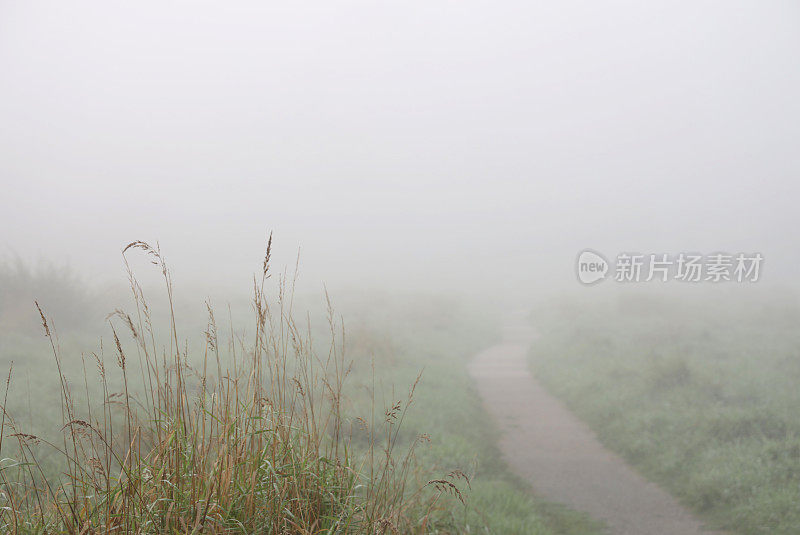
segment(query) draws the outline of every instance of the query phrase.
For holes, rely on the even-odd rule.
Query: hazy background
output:
[[[277,262],[290,265],[301,245],[304,277],[312,286],[323,280],[340,289],[361,285],[403,290],[488,288],[517,292],[556,282],[575,285],[573,264],[577,251],[589,246],[612,257],[619,252],[762,252],[766,259],[762,281],[790,280],[796,271],[800,154],[800,5],[795,2],[495,2],[459,1],[389,2],[31,1],[1,1],[0,6],[0,255],[68,264],[94,281],[123,281],[119,249],[132,239],[159,240],[179,280],[246,285],[261,259],[267,230],[276,231]]]

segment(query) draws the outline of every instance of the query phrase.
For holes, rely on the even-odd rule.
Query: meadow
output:
[[[747,290],[736,292],[719,289],[670,295],[645,291],[554,300],[540,305],[531,318],[541,336],[531,348],[531,371],[555,394],[595,430],[602,442],[620,454],[648,478],[661,484],[709,522],[734,534],[792,534],[800,532],[800,421],[796,412],[800,404],[800,331],[800,305],[792,292]]]
[[[542,535],[600,533],[600,527],[566,508],[539,500],[505,468],[494,442],[496,433],[465,368],[471,356],[498,337],[490,312],[448,297],[381,295],[318,296],[314,299],[296,297],[293,278],[272,274],[269,247],[249,300],[218,306],[192,295],[199,311],[187,306],[159,249],[134,241],[125,256],[148,258],[162,286],[143,286],[130,266],[122,274],[130,293],[93,291],[64,269],[35,271],[18,264],[4,267],[0,360],[6,371],[0,439],[0,481],[3,504],[0,519],[3,531],[14,533],[526,533]]]

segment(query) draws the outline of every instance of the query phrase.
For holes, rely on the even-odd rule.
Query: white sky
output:
[[[180,279],[209,276],[216,280],[245,277],[258,266],[267,229],[274,229],[282,262],[290,262],[299,244],[309,278],[380,284],[523,284],[562,276],[572,282],[574,254],[586,246],[605,252],[762,251],[776,274],[796,271],[800,154],[800,5],[794,1],[564,2],[431,1],[411,2],[135,1],[0,1],[0,253],[62,261],[102,279],[122,278],[118,250],[131,239],[160,240]]]

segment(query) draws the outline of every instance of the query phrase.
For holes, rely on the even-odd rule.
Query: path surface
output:
[[[528,371],[527,351],[534,336],[520,317],[505,330],[503,342],[478,354],[470,366],[470,372],[474,378],[488,410],[498,423],[502,432],[499,442],[505,460],[516,473],[527,480],[538,494],[549,500],[562,503],[607,523],[612,533],[618,535],[708,535],[713,532],[704,531],[701,524],[670,495],[635,472],[619,457],[608,450],[599,442],[594,433],[536,381]]]

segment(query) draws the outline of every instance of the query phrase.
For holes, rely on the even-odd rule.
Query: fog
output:
[[[119,250],[131,240],[159,241],[179,280],[247,281],[261,258],[267,233],[274,230],[280,263],[292,266],[299,247],[304,277],[314,286],[324,280],[336,287],[364,286],[464,291],[477,287],[503,292],[554,284],[575,285],[574,256],[587,246],[613,257],[619,252],[757,251],[765,255],[764,281],[791,281],[799,257],[793,243],[798,222],[800,106],[800,9],[795,2],[685,2],[660,5],[642,2],[303,2],[5,2],[0,3],[0,246],[4,255],[67,264],[95,280],[115,280],[122,274]]]
[[[0,502],[2,533],[353,533],[482,533],[552,535],[701,535],[706,527],[743,535],[800,533],[800,355],[797,228],[800,224],[800,4],[795,1],[594,2],[384,1],[0,1]],[[635,277],[625,265],[640,253],[645,263]],[[702,261],[693,279],[683,255]]]

